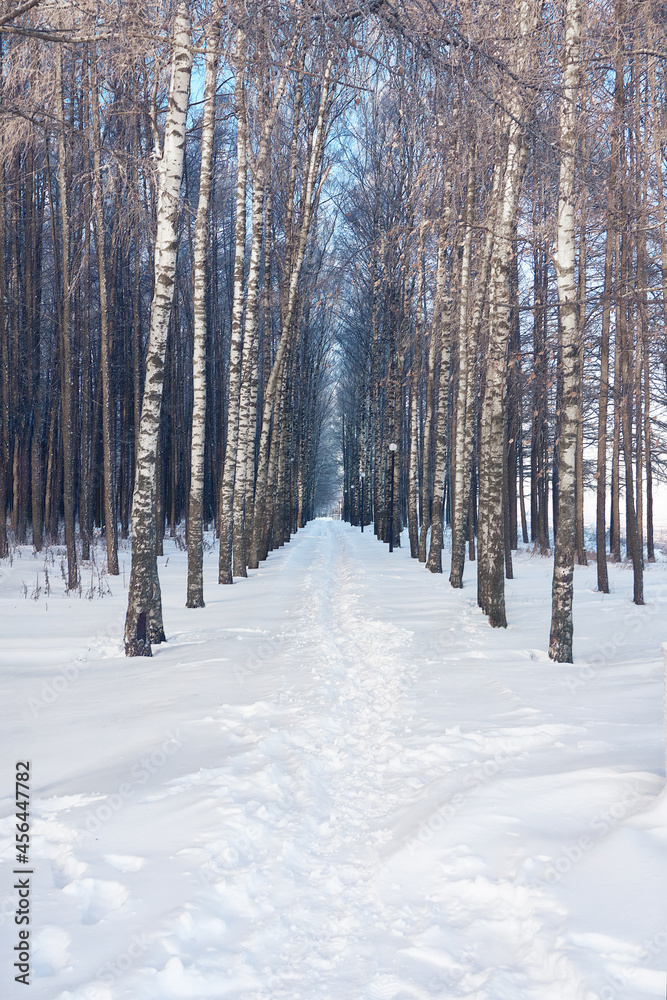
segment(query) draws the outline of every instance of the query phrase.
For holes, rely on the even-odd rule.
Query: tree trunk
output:
[[[253,536],[253,552],[250,563],[268,551],[267,539],[270,528],[267,512],[271,422],[283,368],[292,338],[298,331],[294,322],[297,310],[297,298],[304,258],[314,212],[322,184],[316,188],[316,181],[321,165],[327,128],[333,60],[330,56],[325,70],[310,156],[304,179],[303,210],[291,269],[286,305],[282,319],[281,336],[265,390],[262,417],[256,485]]]
[[[237,479],[234,497],[234,541],[234,576],[241,577],[247,576],[249,545],[245,527],[251,525],[250,516],[252,512],[251,491],[254,469],[255,431],[255,417],[258,381],[259,285],[261,255],[265,232],[265,212],[270,208],[266,204],[267,172],[270,150],[269,142],[270,134],[266,127],[262,133],[257,161],[253,171],[252,220],[252,239],[249,265],[244,338],[242,357],[236,472]]]
[[[418,427],[417,372],[413,371],[410,389],[410,444],[408,482],[408,522],[411,557],[418,558],[419,550],[418,525]],[[416,356],[413,360],[413,365],[416,370],[417,363]],[[360,516],[363,520],[363,510]]]
[[[621,354],[616,336],[614,346],[614,378],[613,391],[614,413],[612,449],[611,501],[610,524],[610,551],[612,559],[616,562],[621,562],[620,508],[620,435],[622,402],[621,391],[620,360]],[[620,273],[620,265],[618,261],[620,254],[620,235],[617,240],[617,273]]]
[[[649,563],[655,562],[653,500],[652,442],[651,419],[650,414],[651,400],[649,354],[649,345],[644,343],[644,368],[643,372],[644,386],[644,425],[646,473],[646,524],[647,558]]]
[[[576,460],[575,464],[576,476],[575,493],[576,505],[575,538],[576,558],[579,565],[588,565],[586,546],[584,514],[584,421],[581,402],[580,400],[576,447]],[[580,381],[583,376],[587,286],[586,275],[586,227],[585,221],[580,226],[579,273],[577,294],[578,300],[579,349],[580,355],[579,363]]]
[[[4,163],[0,162],[0,558],[4,558],[8,555],[7,522],[7,503],[9,479],[8,472],[9,450],[9,429],[11,409],[10,402],[10,382],[6,308],[5,251],[5,177]],[[0,66],[2,58],[2,47],[3,41],[0,36]]]
[[[438,258],[432,335],[440,345],[440,367],[438,391],[438,408],[436,420],[434,481],[431,518],[431,536],[426,568],[433,573],[442,573],[442,553],[444,530],[444,502],[447,442],[447,428],[451,343],[451,297],[446,287],[447,257],[446,248],[448,244],[452,211],[451,204],[452,180],[450,175],[445,185],[438,245]]]
[[[71,350],[70,224],[68,203],[67,160],[65,145],[64,94],[62,75],[62,45],[59,43],[56,61],[56,86],[58,105],[58,177],[60,194],[62,250],[61,271],[62,275],[61,344],[61,427],[63,446],[63,491],[65,530],[65,539],[68,561],[67,590],[74,590],[78,584],[78,573],[75,528],[75,481],[73,407],[72,392],[73,378]]]
[[[617,313],[617,326],[621,359],[621,432],[625,478],[626,520],[627,548],[633,563],[633,602],[638,605],[643,605],[643,556],[635,503],[633,457],[633,414],[634,376],[632,332],[628,329],[627,316],[628,304],[624,295],[620,301]],[[624,234],[621,244],[621,292],[626,291],[630,285],[631,263],[629,259],[630,251],[624,246],[626,239]]]
[[[463,586],[466,538],[470,538],[470,495],[473,473],[473,443],[476,418],[475,400],[477,361],[477,354],[488,287],[494,240],[493,227],[487,230],[482,250],[474,305],[470,322],[468,325],[467,287],[470,265],[470,246],[464,243],[461,283],[461,301],[459,317],[459,332],[460,354],[455,447],[456,451],[455,461],[456,479],[453,492],[452,553],[449,581],[452,587],[458,589]],[[467,195],[467,225],[466,242],[472,237],[474,198],[474,172],[471,164],[469,168]],[[490,205],[496,205],[500,175],[496,170]]]
[[[427,555],[427,537],[431,522],[430,513],[431,490],[430,485],[430,479],[432,444],[432,433],[434,409],[436,356],[437,345],[435,332],[432,328],[429,340],[428,365],[426,397],[426,409],[424,422],[422,456],[421,516],[418,558],[420,562],[425,563]]]
[[[220,539],[219,562],[219,583],[228,585],[233,583],[233,523],[239,420],[240,392],[242,367],[244,292],[246,221],[247,158],[248,142],[247,118],[244,105],[244,81],[245,37],[239,28],[236,41],[238,63],[236,77],[237,132],[237,167],[234,282],[229,374],[227,434],[224,465],[219,504],[219,531]]]
[[[100,140],[101,136],[99,109],[99,96],[97,78],[97,52],[93,50],[90,67],[93,123],[93,150],[95,229],[98,265],[100,312],[100,353],[102,388],[102,435],[104,482],[104,513],[106,540],[108,574],[119,575],[118,555],[115,456],[112,407],[112,390],[110,378],[110,346],[109,311],[107,285],[107,261],[105,247]]]
[[[611,289],[614,261],[615,234],[610,229],[610,217],[609,214],[606,238],[605,267],[600,358],[600,377],[598,409],[598,438],[596,480],[596,549],[598,592],[609,593],[609,589],[606,550],[606,465],[609,383],[610,328],[611,318]]]
[[[206,266],[209,247],[208,238],[208,220],[212,179],[212,156],[215,126],[218,46],[220,30],[220,17],[217,8],[213,13],[207,43],[204,109],[202,124],[200,182],[193,251],[193,394],[190,487],[187,527],[188,569],[186,607],[193,608],[204,607],[203,574],[203,507],[207,380],[206,372],[207,319],[206,296]]]
[[[162,614],[156,554],[156,466],[164,376],[166,347],[175,286],[175,272],[178,238],[177,223],[180,210],[180,192],[183,174],[187,110],[192,62],[188,13],[185,3],[179,3],[175,20],[169,101],[165,126],[164,146],[160,162],[155,257],[155,275],[145,385],[137,451],[132,514],[132,561],[128,605],[125,628],[125,651],[127,656],[151,656],[151,640],[164,639],[159,633]]]
[[[549,657],[557,662],[572,662],[572,645],[573,631],[572,610],[576,515],[576,453],[581,404],[581,352],[575,269],[575,181],[577,105],[580,69],[581,0],[567,0],[566,12],[564,66],[560,118],[560,157],[558,216],[558,239],[556,261],[562,345],[562,397],[558,453],[558,477],[559,487],[558,520],[555,537]]]
[[[520,118],[526,111],[515,99],[513,116],[508,125],[507,147],[503,165],[499,161],[495,170],[504,170],[501,192],[495,223],[496,228],[490,282],[489,334],[485,388],[482,403],[479,487],[480,501],[478,547],[478,604],[488,616],[491,627],[506,627],[504,592],[504,524],[503,507],[505,408],[505,385],[510,326],[510,290],[509,285],[513,236],[527,155]],[[527,3],[522,3],[522,25],[525,21]]]

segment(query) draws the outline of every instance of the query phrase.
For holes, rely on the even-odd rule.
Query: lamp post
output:
[[[391,478],[390,501],[390,517],[389,532],[390,536],[389,541],[389,553],[393,552],[394,513],[394,472],[395,456],[398,446],[395,442],[391,442],[388,447],[391,453]]]
[[[361,487],[360,492],[360,516],[361,534],[364,530],[364,485],[365,473],[362,471],[360,474],[360,483]]]

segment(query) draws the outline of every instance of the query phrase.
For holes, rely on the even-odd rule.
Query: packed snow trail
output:
[[[114,636],[91,635],[83,652],[59,622],[67,642],[40,653],[36,676],[71,676],[70,684],[50,702],[47,687],[25,683],[12,724],[10,758],[29,752],[33,761],[34,998],[54,1000],[165,1000],[228,997],[238,1000],[517,1000],[633,1000],[664,995],[667,925],[662,889],[646,873],[666,871],[665,810],[650,808],[662,786],[660,712],[655,710],[661,679],[655,644],[666,592],[664,567],[654,568],[652,603],[628,619],[626,597],[608,600],[615,627],[639,622],[646,647],[630,665],[610,653],[604,674],[549,663],[543,651],[549,563],[525,558],[508,596],[515,623],[505,632],[490,630],[475,605],[472,587],[456,592],[408,558],[336,521],[315,520],[246,581],[225,589],[208,583],[206,610],[178,609],[184,561],[172,552],[161,568],[169,641],[151,661],[126,661]],[[15,819],[7,798],[1,828],[3,856],[10,864]],[[8,981],[14,926],[7,920],[2,929]],[[7,663],[30,660],[18,639],[8,644]],[[598,596],[585,591],[591,614],[605,615]]]

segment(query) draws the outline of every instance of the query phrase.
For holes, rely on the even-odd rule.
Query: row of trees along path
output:
[[[572,566],[587,559],[583,507],[585,489],[596,490],[598,587],[607,591],[607,556],[620,560],[624,535],[634,571],[634,601],[642,604],[643,559],[653,559],[653,481],[662,474],[667,253],[665,198],[665,12],[658,2],[467,3],[426,11],[419,2],[226,3],[69,4],[0,2],[0,334],[0,554],[31,537],[36,549],[65,535],[68,588],[76,588],[97,527],[104,527],[109,574],[118,573],[118,538],[132,533],[132,565],[125,639],[127,655],[147,655],[164,637],[157,564],[165,531],[186,519],[189,608],[203,605],[203,528],[214,523],[219,537],[219,582],[245,575],[317,512],[332,508],[342,455],[343,517],[397,546],[406,523],[412,555],[440,574],[445,525],[452,526],[451,585],[461,587],[466,553],[477,561],[477,600],[494,627],[506,626],[504,586],[520,536],[554,558],[551,657],[572,660]]]

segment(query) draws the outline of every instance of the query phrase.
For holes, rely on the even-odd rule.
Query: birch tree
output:
[[[556,262],[561,336],[562,397],[558,451],[559,503],[555,542],[552,593],[552,613],[549,648],[549,657],[558,662],[572,662],[572,641],[573,631],[572,608],[575,541],[575,463],[581,404],[581,350],[576,272],[575,168],[577,148],[577,106],[580,72],[581,0],[566,0],[565,35],[563,59],[563,90],[561,99],[559,144],[560,158],[558,210],[558,236]]]
[[[474,151],[471,147],[469,154],[465,207],[465,225],[463,239],[461,273],[461,291],[458,322],[459,369],[454,448],[454,463],[452,517],[452,555],[449,581],[452,587],[461,589],[464,568],[466,539],[470,501],[472,446],[475,417],[474,377],[476,369],[476,354],[493,243],[493,232],[489,229],[483,247],[479,280],[474,308],[470,317],[469,299],[472,293],[469,284],[475,201],[475,184]]]
[[[494,244],[489,287],[489,330],[485,387],[482,403],[480,453],[480,499],[478,557],[478,602],[493,627],[505,627],[507,623],[504,596],[504,543],[503,504],[506,364],[510,332],[510,266],[520,196],[527,158],[525,134],[531,104],[520,82],[512,79],[505,91],[506,110],[501,112],[506,131],[504,156],[497,160],[495,170],[502,176],[494,221]],[[520,0],[514,42],[518,56],[517,69],[525,78],[534,63],[539,0]]]
[[[279,343],[265,390],[262,414],[254,514],[252,563],[254,557],[265,558],[268,550],[269,523],[267,514],[271,423],[288,352],[294,332],[293,325],[297,313],[298,295],[302,269],[313,216],[321,190],[322,182],[317,183],[322,163],[329,116],[331,110],[330,95],[333,84],[333,56],[329,56],[324,73],[311,141],[310,155],[306,164],[301,216],[289,279],[287,299],[281,321],[282,329]]]
[[[61,420],[63,444],[64,481],[63,498],[64,504],[65,534],[68,562],[68,589],[73,590],[78,584],[78,571],[75,530],[74,464],[73,389],[70,268],[71,268],[69,194],[69,188],[66,165],[67,161],[65,138],[65,114],[62,43],[57,46],[56,67],[56,92],[58,104],[58,175],[60,194],[62,248],[61,262],[62,284],[62,303],[60,313],[61,334],[60,338],[61,360]]]
[[[100,349],[102,392],[102,425],[105,523],[108,571],[110,575],[119,575],[118,558],[115,461],[111,395],[109,308],[107,278],[107,266],[103,203],[103,192],[100,143],[101,135],[97,65],[98,54],[95,48],[92,54],[90,68],[93,135],[93,149],[95,232],[99,281],[100,319]]]
[[[160,589],[157,568],[156,541],[156,481],[155,477],[165,365],[166,344],[174,293],[176,260],[178,241],[177,227],[185,150],[185,132],[192,60],[187,5],[181,2],[177,9],[174,25],[169,98],[159,170],[159,186],[155,251],[155,274],[145,386],[137,448],[135,482],[132,509],[132,563],[125,629],[125,651],[127,656],[151,656],[151,642],[164,642]]]
[[[233,582],[233,509],[236,472],[242,366],[245,263],[246,237],[246,207],[248,164],[247,156],[248,142],[248,130],[244,88],[246,34],[239,28],[236,37],[236,80],[235,84],[237,123],[237,176],[235,232],[234,278],[230,354],[229,359],[229,395],[227,433],[222,481],[220,491],[219,533],[220,537],[219,560],[219,584],[229,584]]]
[[[452,210],[451,205],[452,180],[450,175],[445,184],[443,199],[443,208],[438,241],[438,255],[432,335],[440,345],[440,368],[438,392],[438,407],[436,419],[434,483],[431,519],[431,536],[426,568],[433,573],[442,573],[442,554],[444,531],[444,502],[447,455],[447,434],[451,344],[451,316],[453,305],[451,294],[447,286],[448,255],[447,250]]]
[[[204,607],[203,576],[203,509],[206,412],[206,368],[207,322],[206,296],[207,260],[209,245],[209,216],[216,104],[218,53],[220,29],[220,17],[217,4],[212,14],[207,40],[204,106],[202,123],[200,180],[193,255],[193,401],[190,470],[190,492],[187,525],[188,573],[186,606],[191,608]]]
[[[236,98],[238,122],[237,160],[239,165],[239,178],[237,190],[237,232],[234,283],[234,301],[232,321],[232,344],[230,358],[230,393],[228,430],[223,482],[221,493],[219,583],[231,584],[233,576],[247,576],[246,517],[248,483],[254,463],[254,440],[251,433],[251,423],[256,399],[257,379],[256,372],[259,305],[259,274],[265,217],[264,207],[270,151],[270,139],[281,105],[291,69],[292,58],[300,33],[298,25],[287,51],[279,79],[270,105],[264,100],[257,157],[252,156],[250,134],[243,82],[243,68],[237,70]],[[245,222],[247,177],[250,166],[252,180],[252,198],[251,205],[252,237],[246,289],[244,293],[246,227]],[[237,52],[243,53],[245,41],[239,33],[237,40]],[[260,67],[260,76],[268,71],[268,66]],[[264,99],[264,90],[260,82],[260,95]],[[241,182],[243,182],[243,201],[241,205]]]

